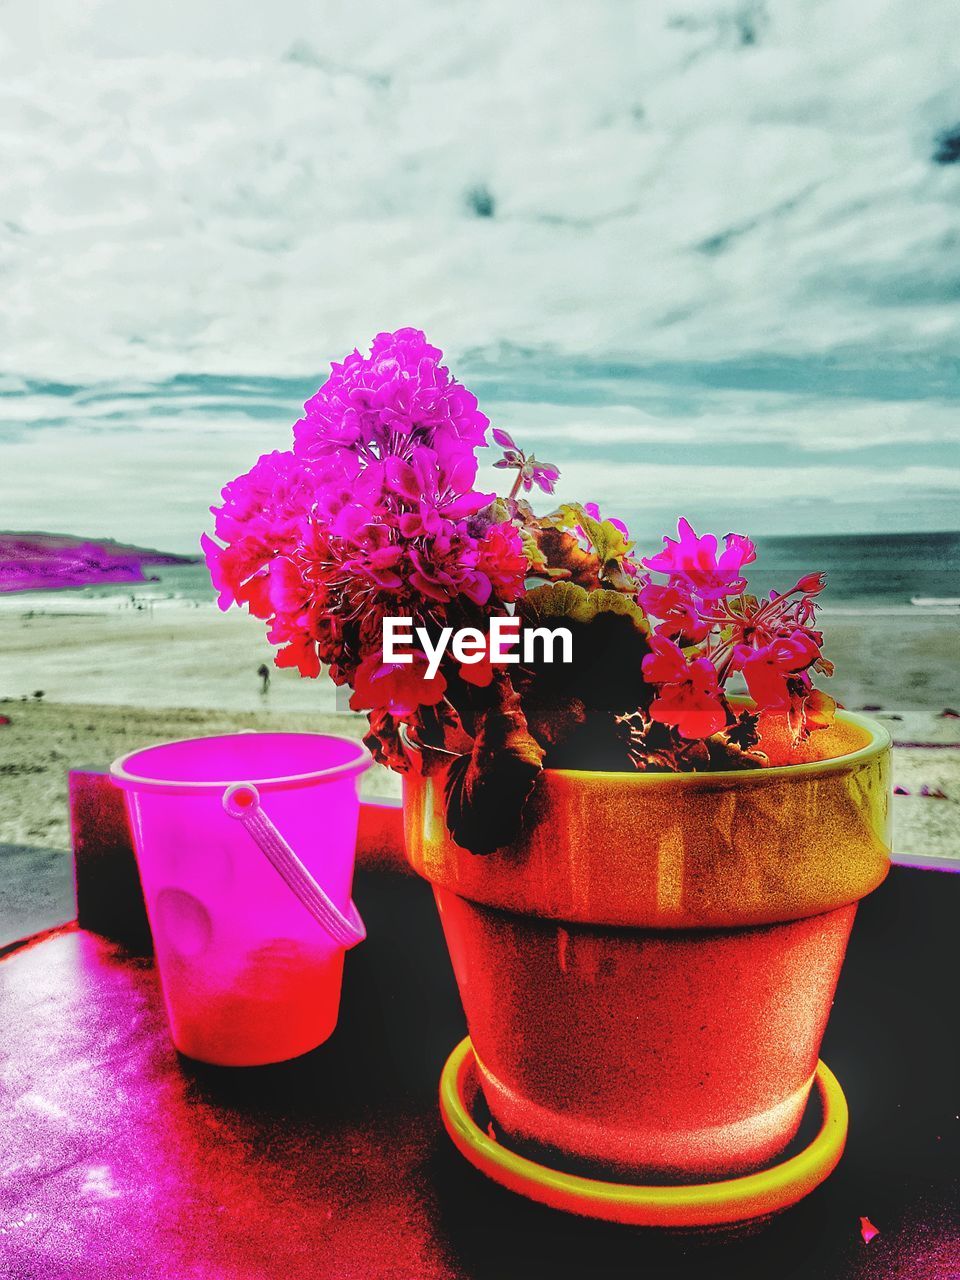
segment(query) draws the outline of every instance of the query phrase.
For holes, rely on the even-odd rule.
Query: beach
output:
[[[240,613],[221,615],[211,604],[57,614],[56,608],[77,607],[76,600],[60,592],[45,603],[54,613],[0,609],[0,946],[68,919],[74,912],[68,802],[68,772],[76,768],[104,769],[120,755],[149,744],[180,738],[251,730],[328,732],[360,739],[366,728],[365,716],[335,709],[335,689],[327,679],[309,683],[274,667],[259,625]],[[374,763],[360,782],[365,796],[399,796],[400,777]],[[257,669],[264,661],[272,666],[268,693],[263,693]]]
[[[106,769],[116,757],[155,742],[251,729],[326,732],[361,738],[367,719],[346,709],[346,697],[325,678],[309,681],[275,667],[260,622],[236,611],[221,613],[209,599],[173,598],[140,590],[103,596],[72,592],[9,596],[0,601],[0,946],[70,918],[74,910],[68,803],[68,772],[77,768]],[[911,861],[960,864],[960,720],[943,712],[960,710],[958,612],[895,606],[825,612],[826,651],[839,671],[826,687],[849,708],[864,710],[888,727],[894,742],[894,855]],[[362,778],[363,796],[398,797],[400,777],[375,764]],[[266,692],[259,671],[264,664],[271,674]]]
[[[74,767],[105,768],[117,755],[157,741],[246,729],[320,731],[362,737],[366,718],[350,713],[327,678],[311,681],[274,668],[261,623],[236,611],[223,614],[208,602],[172,602],[126,607],[123,599],[91,605],[86,599],[59,592],[38,613],[36,598],[7,599],[0,613],[0,713],[11,720],[0,731],[0,844],[69,849],[66,773]],[[825,612],[826,649],[839,673],[823,685],[850,709],[865,709],[888,727],[894,740],[894,783],[910,794],[895,796],[895,850],[899,855],[960,859],[960,720],[942,715],[945,709],[960,710],[960,618],[955,612],[895,608]],[[365,795],[399,795],[399,778],[376,767],[363,779]],[[269,690],[263,694],[258,669],[262,662],[271,668]],[[923,787],[946,798],[920,794]]]
[[[39,689],[47,702],[137,706],[315,714],[336,710],[336,689],[329,680],[304,681],[296,672],[276,669],[262,623],[237,609],[222,614],[212,602],[168,602],[141,595],[109,600],[59,593],[47,599],[7,597],[0,602],[0,697],[31,697]],[[270,671],[269,693],[262,694],[258,668],[265,663]]]

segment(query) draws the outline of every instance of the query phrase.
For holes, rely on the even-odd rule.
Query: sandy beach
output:
[[[0,705],[0,712],[10,717],[12,723],[0,729],[0,843],[68,850],[67,771],[76,767],[104,768],[118,755],[155,741],[248,729],[279,729],[335,733],[360,738],[366,721],[349,713],[229,712],[192,708],[168,709],[27,701]],[[904,722],[886,721],[899,741],[900,723],[936,725],[935,746],[894,746],[894,782],[910,794],[894,798],[895,848],[900,855],[960,859],[960,726],[957,721],[935,722],[928,712],[904,715]],[[362,792],[369,796],[399,795],[399,777],[375,765],[363,780]],[[944,792],[945,799],[921,795],[921,787]]]
[[[329,680],[303,681],[296,672],[275,668],[262,623],[237,609],[222,614],[213,603],[152,603],[136,596],[139,607],[121,599],[104,602],[59,592],[56,597],[9,597],[0,602],[0,697],[30,697],[40,689],[48,702],[163,708],[217,709],[231,711],[314,714],[336,710],[336,689]],[[264,697],[257,671],[265,663],[271,671],[269,693]]]
[[[304,729],[362,736],[366,719],[337,708],[336,692],[328,680],[304,681],[291,672],[274,669],[260,623],[238,612],[223,614],[208,605],[40,613],[8,601],[0,616],[0,710],[12,723],[0,728],[0,843],[68,849],[66,773],[75,766],[105,767],[119,754],[159,740],[244,729]],[[853,710],[867,708],[890,729],[895,743],[895,783],[908,793],[895,798],[895,843],[898,854],[960,858],[960,720],[942,715],[945,708],[960,709],[960,619],[954,614],[878,610],[824,615],[828,652],[838,667],[829,691]],[[378,767],[364,779],[365,795],[398,795],[399,780]],[[269,691],[263,695],[257,670],[262,661],[272,666]],[[70,608],[70,597],[59,596],[55,608]],[[945,799],[920,794],[922,788],[945,793]]]
[[[353,714],[225,712],[192,708],[166,709],[31,702],[0,705],[0,713],[9,717],[12,723],[0,727],[0,843],[69,849],[69,825],[67,807],[67,772],[73,768],[105,768],[118,756],[148,744],[180,738],[250,730],[327,732],[359,739],[367,728],[365,718]],[[362,793],[367,796],[399,796],[400,777],[374,764],[361,781]]]

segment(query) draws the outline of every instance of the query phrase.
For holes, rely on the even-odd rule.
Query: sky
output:
[[[447,351],[453,370],[477,392],[491,419],[563,469],[560,497],[594,500],[654,535],[686,511],[698,524],[761,534],[960,528],[960,53],[953,0],[925,0],[922,23],[908,0],[842,0],[808,4],[573,0],[415,0],[406,6],[279,0],[225,11],[211,0],[61,0],[54,12],[29,0],[5,0],[0,26],[0,527],[49,529],[192,549],[220,486],[268,449],[285,446],[300,404],[335,359],[381,330],[414,324]]]

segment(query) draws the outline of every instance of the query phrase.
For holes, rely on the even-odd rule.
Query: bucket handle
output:
[[[350,948],[365,939],[366,929],[352,900],[345,916],[331,900],[262,809],[258,789],[251,783],[235,783],[225,790],[222,801],[226,814],[240,822],[274,868],[299,900],[335,941],[345,948]]]

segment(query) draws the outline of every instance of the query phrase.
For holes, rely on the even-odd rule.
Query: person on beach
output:
[[[269,690],[270,674],[270,670],[266,663],[261,663],[258,669],[257,673],[261,681],[261,687],[260,691],[262,696],[266,695]]]

